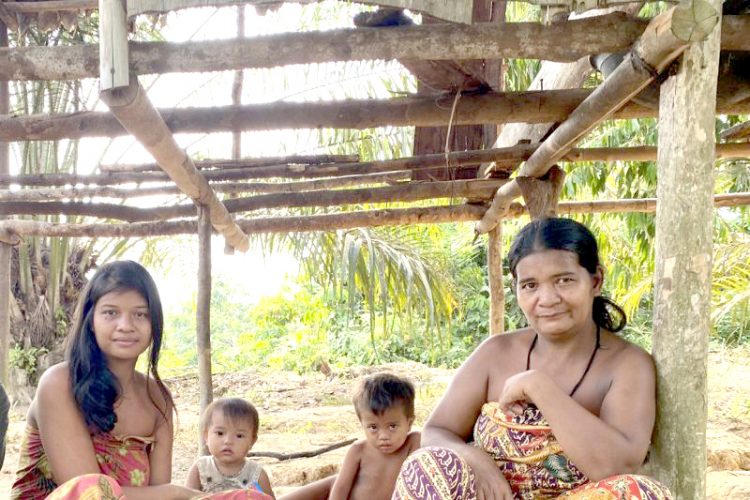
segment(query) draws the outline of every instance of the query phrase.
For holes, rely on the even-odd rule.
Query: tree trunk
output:
[[[711,323],[710,319],[714,170],[714,105],[718,67],[720,34],[717,28],[705,42],[692,45],[683,56],[678,74],[668,78],[661,88],[659,132],[659,154],[657,169],[656,257],[653,352],[657,368],[658,408],[652,460],[655,475],[670,487],[674,497],[683,500],[705,498],[707,397],[707,349]],[[711,4],[721,10],[721,2],[713,0]]]

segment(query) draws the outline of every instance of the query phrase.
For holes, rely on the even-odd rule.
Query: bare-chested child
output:
[[[345,458],[338,476],[313,483],[283,497],[283,500],[315,500],[327,498],[331,500],[390,500],[401,465],[409,455],[420,447],[420,432],[410,430],[414,420],[414,407],[415,389],[410,381],[391,374],[382,373],[369,376],[363,380],[353,398],[354,407],[365,434],[365,439],[355,442],[350,448]]]
[[[353,399],[356,412],[365,433],[365,439],[358,441],[351,446],[333,486],[329,500],[380,500],[387,500],[391,498],[401,465],[410,453],[419,448],[420,442],[420,432],[410,432],[414,419],[414,400],[415,392],[413,384],[409,381],[390,374],[376,374],[365,379]]]

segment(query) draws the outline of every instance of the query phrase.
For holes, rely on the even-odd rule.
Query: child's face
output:
[[[229,466],[244,463],[245,457],[256,441],[256,431],[253,427],[251,422],[242,419],[232,420],[226,418],[221,410],[216,410],[213,414],[204,438],[211,454],[218,463]]]
[[[367,408],[360,408],[359,412],[361,424],[366,436],[367,443],[385,454],[389,454],[394,453],[402,447],[406,440],[410,431],[413,419],[408,418],[404,411],[403,405],[399,404],[385,410],[380,416],[373,413]]]

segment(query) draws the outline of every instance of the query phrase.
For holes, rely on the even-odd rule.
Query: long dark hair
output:
[[[533,253],[546,250],[562,250],[571,252],[576,254],[580,265],[593,275],[597,270],[600,264],[597,242],[590,230],[582,224],[571,219],[565,218],[542,218],[534,221],[523,227],[512,243],[508,256],[509,268],[514,280],[516,276],[516,268],[521,259]],[[593,303],[592,317],[597,325],[610,331],[617,332],[623,329],[627,322],[627,317],[622,308],[610,299],[602,296],[595,296]]]
[[[96,304],[101,297],[111,292],[132,290],[138,293],[146,300],[150,316],[152,340],[149,350],[148,372],[155,381],[158,388],[168,405],[168,409],[174,409],[173,401],[169,392],[159,376],[157,368],[162,341],[163,329],[163,311],[157,288],[151,276],[145,268],[136,262],[123,260],[109,263],[100,267],[86,287],[78,303],[73,328],[67,342],[66,357],[69,366],[72,389],[77,404],[85,419],[87,426],[94,431],[108,432],[112,430],[117,419],[113,406],[122,392],[118,381],[107,365],[105,357],[97,343],[93,328],[93,315]],[[167,421],[167,415],[153,399],[149,388],[148,396]],[[151,385],[147,381],[147,388]]]

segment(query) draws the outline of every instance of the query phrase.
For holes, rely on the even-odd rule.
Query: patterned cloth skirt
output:
[[[483,407],[474,429],[474,444],[483,449],[496,463],[498,470],[507,480],[516,499],[523,500],[569,499],[576,500],[672,500],[668,489],[654,480],[641,475],[618,475],[594,483],[589,481],[564,454],[551,429],[537,408],[531,405],[519,416],[505,415],[496,403],[487,403]],[[476,498],[476,484],[470,466],[452,450],[446,448],[428,447],[419,450],[410,456],[402,466],[393,496],[394,500],[472,500]]]

